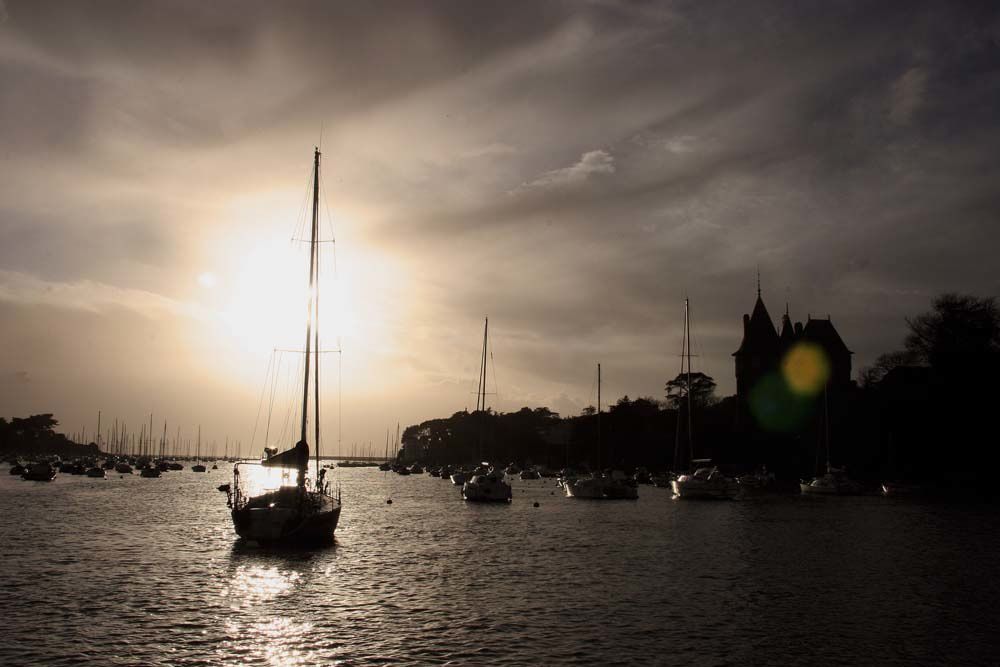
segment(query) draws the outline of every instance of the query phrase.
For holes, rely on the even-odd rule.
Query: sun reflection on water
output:
[[[283,571],[277,567],[247,566],[239,566],[236,571],[228,587],[223,588],[222,594],[232,599],[234,609],[274,599],[283,594],[291,591],[300,578],[300,573]]]
[[[310,622],[296,622],[286,617],[273,617],[245,624],[232,620],[226,621],[226,630],[232,636],[242,637],[241,644],[244,663],[264,663],[278,667],[292,667],[299,665],[311,664],[310,653],[304,649],[315,626]]]

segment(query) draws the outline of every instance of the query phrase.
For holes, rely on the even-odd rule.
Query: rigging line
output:
[[[300,207],[295,220],[295,226],[291,241],[294,242],[304,232],[306,211],[308,206],[309,194],[312,178],[312,166],[308,171]]]
[[[264,448],[268,445],[270,427],[273,410],[276,389],[280,371],[282,355],[279,351],[277,354],[271,353],[278,358],[271,381],[269,407],[264,442]],[[251,449],[253,444],[253,440],[251,440]]]
[[[290,420],[293,418],[296,424],[299,420],[299,416],[298,409],[300,405],[298,400],[299,390],[299,380],[302,374],[303,366],[301,360],[294,368],[289,370],[285,378],[285,391],[282,398],[285,402],[285,412],[283,424],[279,436],[279,441],[286,441],[289,436]]]
[[[260,416],[266,390],[269,384],[271,368],[274,360],[275,354],[274,350],[272,350],[265,373],[264,381],[262,384],[258,407],[251,438],[251,444],[253,443],[256,434],[260,419]]]
[[[329,228],[331,237],[329,242],[333,244],[333,264],[334,278],[338,278],[337,267],[336,240],[336,235],[333,226],[333,218],[329,204],[324,180],[325,172],[321,172],[320,179],[320,186],[327,215],[327,224]]]
[[[495,367],[495,362],[493,352],[492,340],[489,341],[490,362],[492,367],[493,373],[495,392],[497,402],[499,403],[500,399],[500,396],[498,379]]]

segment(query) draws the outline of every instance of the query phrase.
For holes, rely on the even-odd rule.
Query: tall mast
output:
[[[316,477],[317,485],[320,466],[320,380],[319,376],[320,372],[319,319],[319,308],[320,286],[319,278],[320,264],[318,260],[319,249],[317,237],[318,231],[318,204],[319,153],[317,148],[314,183],[313,236],[312,243],[313,253],[316,258],[314,277],[314,309],[313,313],[314,325],[314,354],[316,355],[314,367],[314,417]]]
[[[318,221],[318,198],[320,154],[317,146],[314,152],[313,202],[310,244],[309,277],[309,293],[307,314],[307,321],[302,408],[301,419],[300,440],[305,441],[307,437],[307,415],[309,382],[313,335],[312,330],[314,313],[316,264],[316,241]]]
[[[479,458],[481,463],[483,458],[484,444],[484,435],[486,415],[486,405],[487,367],[486,359],[487,351],[488,329],[488,315],[485,319],[484,330],[483,348],[481,364],[480,385],[477,397],[477,409],[481,411],[480,418],[479,441]]]
[[[598,401],[597,424],[598,433],[597,434],[597,466],[598,470],[601,470],[601,414],[602,410],[601,397],[601,364],[597,363],[597,395]]]
[[[483,348],[480,371],[480,382],[477,394],[477,410],[481,410],[485,411],[486,407],[485,402],[487,379],[487,365],[486,361],[487,353],[488,323],[488,317],[485,318],[484,333]]]
[[[685,297],[685,332],[687,360],[686,388],[687,400],[687,419],[689,450],[689,461],[694,461],[693,446],[692,415],[691,376],[691,355],[690,332],[690,319],[689,300]]]
[[[98,453],[100,453],[100,446],[101,438],[100,440],[101,426],[101,412],[99,409],[98,414],[97,429],[96,433],[96,437],[98,449]]]

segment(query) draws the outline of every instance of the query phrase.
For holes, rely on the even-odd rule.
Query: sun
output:
[[[209,271],[206,271],[197,276],[197,281],[201,287],[208,289],[214,288],[217,284],[218,280],[215,274]]]

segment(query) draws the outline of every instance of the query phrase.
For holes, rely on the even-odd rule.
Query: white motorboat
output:
[[[715,466],[698,468],[694,473],[681,475],[670,483],[676,499],[736,499],[742,496],[743,490],[736,480],[725,475]]]
[[[510,502],[512,498],[512,491],[510,485],[503,480],[503,471],[492,471],[474,474],[471,479],[464,484],[462,490],[463,498],[468,501],[489,502]]]

